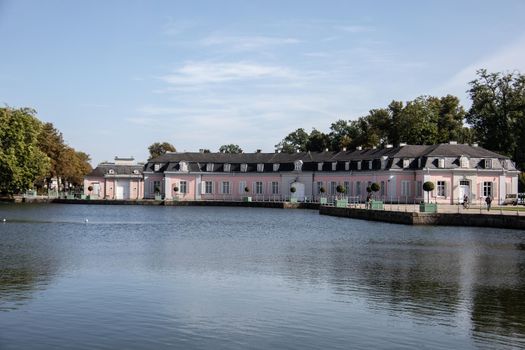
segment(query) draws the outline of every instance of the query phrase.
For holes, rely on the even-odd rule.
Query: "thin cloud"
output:
[[[191,62],[185,64],[173,73],[160,77],[161,80],[173,85],[186,85],[213,84],[243,80],[267,78],[293,78],[293,74],[285,67],[265,65],[245,62],[233,62],[235,63],[225,62],[216,63],[208,62]]]
[[[208,47],[217,46],[225,47],[228,49],[245,51],[243,50],[251,50],[284,45],[290,45],[297,44],[301,42],[299,39],[289,37],[283,38],[279,37],[259,36],[229,36],[211,35],[199,41],[200,45]]]
[[[370,26],[354,25],[340,25],[335,27],[335,29],[349,33],[357,33],[370,32],[374,30],[374,28]]]

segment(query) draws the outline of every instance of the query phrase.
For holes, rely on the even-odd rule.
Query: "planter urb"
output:
[[[437,204],[435,203],[420,203],[420,212],[429,213],[437,213]]]
[[[155,194],[155,200],[157,201],[161,201],[162,200],[162,196],[159,194]]]
[[[320,204],[322,205],[326,205],[327,203],[327,198],[325,197],[321,197],[320,200]]]
[[[346,208],[348,206],[348,202],[347,199],[337,199],[336,202],[336,207],[341,208]]]
[[[372,200],[370,203],[370,209],[377,210],[384,210],[384,205],[383,201]]]
[[[247,197],[243,197],[243,201],[246,202],[252,202],[252,197],[246,196]]]
[[[293,203],[297,203],[298,201],[298,199],[293,197],[291,199],[290,197],[290,202]]]

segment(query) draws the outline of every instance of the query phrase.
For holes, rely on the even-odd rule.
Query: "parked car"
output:
[[[516,194],[507,194],[503,203],[501,204],[506,205],[517,205],[518,203],[518,195]]]

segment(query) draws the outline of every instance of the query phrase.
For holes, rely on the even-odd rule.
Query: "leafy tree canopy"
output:
[[[156,142],[151,145],[148,148],[150,156],[149,159],[150,160],[160,156],[168,152],[176,152],[176,148],[171,144],[167,142]]]
[[[243,153],[243,151],[240,147],[239,145],[233,144],[229,144],[227,145],[223,145],[219,148],[219,152],[223,153],[232,154],[236,154]]]

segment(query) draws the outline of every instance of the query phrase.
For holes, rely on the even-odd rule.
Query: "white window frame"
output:
[[[255,194],[260,195],[264,193],[263,182],[261,181],[256,181],[254,184],[254,190]]]
[[[223,181],[221,186],[222,192],[222,194],[229,194],[231,193],[231,189],[230,182],[228,181]]]
[[[321,187],[323,187],[323,182],[321,181],[317,181],[316,184],[316,192],[319,196],[321,194],[321,190],[320,192]]]
[[[179,171],[183,172],[187,172],[188,170],[188,166],[186,162],[185,161],[181,161],[180,163],[179,161]]]
[[[323,162],[319,162],[317,165],[318,171],[322,171],[323,169],[323,164],[324,164]]]
[[[337,162],[332,162],[332,171],[336,171],[337,169]]]
[[[422,197],[423,195],[423,188],[422,181],[416,181],[416,196],[418,197]]]
[[[461,156],[460,159],[460,167],[463,168],[469,168],[469,161],[468,157],[464,156]]]
[[[489,196],[493,197],[493,182],[483,182],[482,189],[484,198],[485,197]]]
[[[185,194],[187,193],[187,181],[183,180],[181,182],[180,180],[179,187],[179,192]]]
[[[356,196],[360,196],[361,194],[361,183],[360,181],[356,181],[356,189],[355,194]]]
[[[231,170],[231,164],[227,163],[225,163],[223,167],[224,172],[230,172]]]
[[[334,195],[334,194],[338,193],[336,191],[337,186],[337,182],[335,181],[331,181],[330,184],[330,194]]]
[[[491,159],[485,159],[484,162],[485,162],[484,167],[486,169],[492,169],[493,167],[493,160]]]
[[[274,163],[273,166],[273,171],[276,172],[279,170],[280,164],[278,163]]]
[[[159,171],[160,170],[160,166],[162,165],[159,164],[154,164],[154,171]]]
[[[247,185],[246,181],[240,181],[239,184],[239,194],[241,194],[241,195],[246,193],[245,190],[245,189],[247,186]]]
[[[203,184],[204,184],[203,189],[203,194],[213,194],[213,181],[204,181]]]
[[[350,162],[346,161],[348,162],[345,162],[345,170],[348,171],[350,170]]]
[[[345,195],[347,195],[348,196],[350,192],[350,188],[351,184],[349,181],[344,181],[343,185],[345,189]]]
[[[401,196],[410,196],[410,181],[406,180],[402,180],[404,181],[401,181]]]
[[[257,165],[257,171],[259,172],[263,172],[264,170],[264,164],[260,163],[258,164]]]
[[[381,181],[380,184],[380,196],[384,196],[385,194],[385,181]]]
[[[362,161],[357,161],[357,170],[361,170],[362,166]]]
[[[248,164],[244,163],[242,163],[240,167],[241,172],[247,172],[247,170]]]
[[[409,168],[410,164],[410,159],[403,159],[403,167],[404,169]]]
[[[271,185],[272,194],[275,195],[279,194],[279,182],[275,181],[273,181],[272,180]]]
[[[445,168],[445,158],[439,158],[438,161],[438,168]]]
[[[294,170],[297,171],[302,171],[302,167],[303,163],[301,160],[298,160],[294,162]]]
[[[446,197],[446,181],[439,180],[439,181],[435,182],[437,183],[436,188],[436,196],[439,197]]]
[[[114,169],[110,169],[108,170],[108,174],[114,175],[113,174],[115,173]]]
[[[213,163],[207,163],[206,166],[206,171],[208,172],[212,172],[213,170]]]
[[[368,169],[371,170],[372,170],[373,165],[373,161],[371,160],[369,160],[368,163]]]
[[[159,189],[159,193],[163,191],[162,190],[161,181],[159,180],[155,180],[151,182],[152,186],[151,187],[151,193],[156,193],[155,188],[158,187]]]

